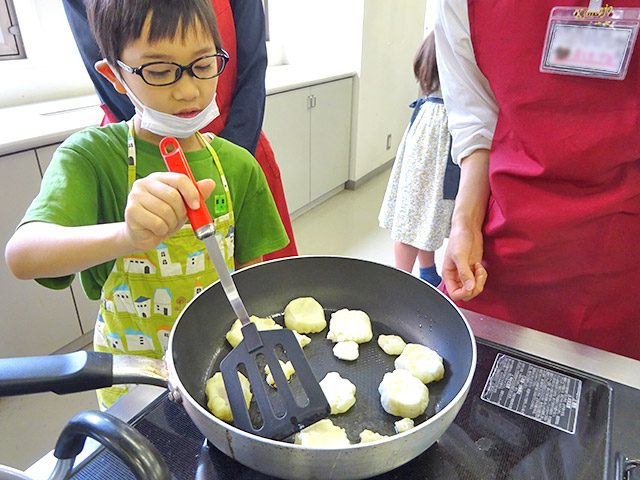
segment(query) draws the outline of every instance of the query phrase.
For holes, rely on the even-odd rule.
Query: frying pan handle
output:
[[[167,167],[170,172],[185,174],[196,186],[196,183],[184,154],[177,140],[172,137],[164,137],[159,144],[160,151]],[[204,199],[199,192],[200,207],[196,210],[191,209],[186,203],[187,215],[194,231],[198,235],[200,229],[206,226],[213,225],[212,219],[206,206]]]
[[[87,437],[91,437],[115,454],[128,466],[138,479],[145,480],[167,480],[171,478],[170,472],[164,460],[154,445],[138,431],[123,421],[107,413],[95,411],[85,411],[74,416],[65,426],[59,437],[53,454],[59,461],[53,473],[61,474],[60,469],[68,472],[73,464],[72,460],[82,451]]]
[[[66,394],[97,389],[111,386],[115,384],[138,383],[167,387],[168,371],[164,361],[144,357],[127,355],[113,355],[108,353],[80,351],[71,354],[0,359],[0,397],[53,391],[58,394]]]
[[[7,396],[27,394],[51,391],[60,394],[65,394],[102,388],[113,385],[113,358],[111,354],[83,351],[68,354],[34,357],[28,357],[0,359],[0,396]]]

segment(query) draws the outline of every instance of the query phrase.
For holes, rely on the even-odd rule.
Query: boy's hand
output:
[[[198,191],[189,178],[182,174],[167,172],[156,172],[134,183],[128,197],[125,213],[125,238],[135,252],[143,252],[154,248],[163,241],[174,234],[183,226],[187,219],[185,202],[193,209],[199,208],[199,200]],[[215,182],[209,178],[197,182],[198,188],[205,200],[210,196],[215,186]]]

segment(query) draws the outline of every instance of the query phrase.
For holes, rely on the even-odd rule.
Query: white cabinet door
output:
[[[70,290],[66,289],[59,291],[51,290],[41,286],[32,280],[24,281],[16,279],[9,270],[5,262],[0,261],[0,300],[2,307],[0,311],[0,357],[43,355],[49,354],[62,347],[81,335],[78,319]],[[36,156],[32,150],[0,157],[0,189],[6,202],[1,211],[0,220],[0,243],[5,246],[32,200],[38,194],[41,178]]]
[[[71,286],[72,293],[80,320],[80,326],[83,334],[93,330],[95,323],[99,306],[99,302],[90,300],[85,295],[77,274]],[[40,167],[41,172],[44,174],[51,161],[53,155],[60,144],[55,144],[36,149],[36,153]]]
[[[313,107],[310,111],[310,201],[314,200],[339,186],[343,185],[348,179],[350,148],[351,122],[352,78],[311,86],[312,103]]]
[[[309,203],[310,199],[309,143],[309,88],[305,88],[267,96],[263,129],[274,151],[276,161],[280,169],[281,175],[289,212],[293,212]]]

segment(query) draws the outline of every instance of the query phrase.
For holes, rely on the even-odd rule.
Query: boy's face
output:
[[[146,84],[140,76],[125,71],[120,68],[120,72],[128,86],[144,105],[164,113],[186,117],[195,116],[211,102],[216,90],[218,77],[203,80],[195,78],[185,71],[177,82],[166,86],[153,86]],[[217,53],[213,39],[207,32],[199,26],[188,29],[183,39],[180,30],[173,39],[165,39],[152,43],[148,42],[149,21],[147,20],[140,37],[125,47],[120,56],[120,60],[127,65],[134,68],[150,62],[164,61],[186,65],[203,56]]]

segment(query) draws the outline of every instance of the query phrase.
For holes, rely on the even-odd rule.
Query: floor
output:
[[[293,220],[294,232],[300,255],[326,254],[356,257],[393,265],[393,243],[387,231],[380,228],[377,223],[377,217],[391,169],[387,169],[355,190],[344,190]],[[54,447],[59,433],[67,421],[79,411],[98,408],[94,391],[60,396],[48,393],[0,399],[0,465],[7,465],[21,470],[25,469]],[[440,272],[443,248],[436,252],[436,263]]]

